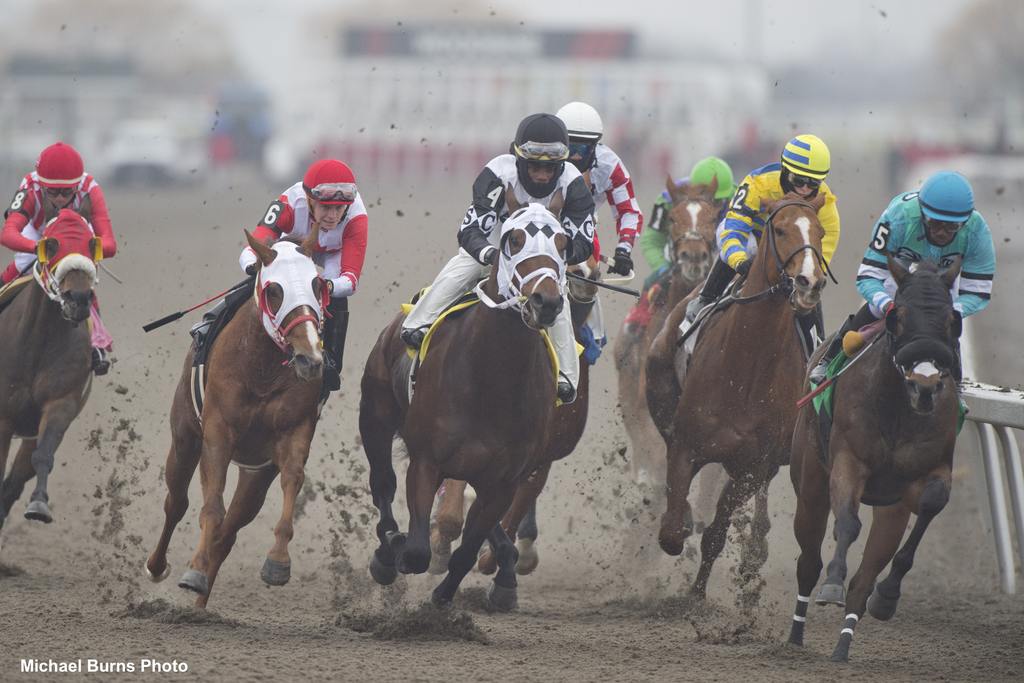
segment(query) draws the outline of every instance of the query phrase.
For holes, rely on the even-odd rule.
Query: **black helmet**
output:
[[[525,117],[520,123],[510,151],[516,158],[517,173],[520,182],[530,195],[536,198],[545,197],[553,192],[563,171],[565,161],[568,157],[568,134],[564,123],[555,114],[539,113]],[[527,163],[550,163],[556,167],[551,180],[543,184],[536,183],[531,180],[527,171]]]

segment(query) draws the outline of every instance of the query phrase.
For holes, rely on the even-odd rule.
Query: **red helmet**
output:
[[[46,187],[73,187],[79,184],[84,176],[84,168],[82,159],[78,152],[71,146],[62,142],[57,142],[42,151],[36,163],[36,171],[40,184]]]
[[[322,159],[313,163],[306,172],[303,178],[303,187],[307,194],[322,204],[331,205],[347,205],[354,202],[357,191],[354,174],[348,166],[341,161],[333,159]]]

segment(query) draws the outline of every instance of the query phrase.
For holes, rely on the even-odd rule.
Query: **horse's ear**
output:
[[[887,331],[894,336],[898,335],[899,319],[899,314],[897,309],[893,306],[884,318]]]
[[[514,190],[511,183],[505,187],[505,199],[507,210],[510,215],[522,207],[522,204],[518,202],[515,196]]]
[[[319,242],[320,228],[319,224],[314,222],[309,233],[298,247],[298,251],[304,255],[312,259]]]
[[[769,215],[773,213],[778,205],[783,201],[785,201],[786,197],[776,200],[762,200],[760,208],[761,211]]]
[[[560,220],[565,201],[564,196],[561,192],[556,190],[555,194],[551,201],[549,202],[548,209],[556,218]]]
[[[59,247],[59,242],[56,238],[50,237],[38,240],[36,250],[38,259],[40,263],[45,264],[51,261],[57,254]]]
[[[263,266],[268,266],[277,257],[277,252],[265,244],[254,238],[248,230],[244,230],[249,247],[252,248]]]
[[[959,339],[962,334],[963,324],[963,318],[961,313],[954,309],[952,312],[953,319],[951,325],[951,333],[954,339]]]
[[[892,255],[887,253],[886,256],[888,268],[889,271],[892,275],[898,287],[901,286],[903,281],[909,276],[910,272],[898,259],[894,259]]]
[[[958,255],[953,260],[951,264],[939,272],[940,277],[947,288],[951,288],[959,275],[961,270],[963,258]]]
[[[719,187],[718,176],[713,176],[711,181],[708,185],[710,197],[712,201]]]
[[[673,204],[678,202],[679,188],[671,174],[666,174],[666,189]]]
[[[89,240],[89,246],[91,257],[94,262],[98,262],[103,259],[103,251],[101,238],[94,237]]]
[[[807,202],[817,211],[820,211],[824,205],[826,201],[826,197],[823,193],[819,192],[816,196]]]

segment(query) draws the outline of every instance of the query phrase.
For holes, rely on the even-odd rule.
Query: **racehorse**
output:
[[[669,215],[671,267],[667,284],[652,286],[650,307],[652,314],[648,325],[638,334],[628,332],[625,322],[615,343],[615,357],[618,380],[619,401],[626,430],[633,447],[631,462],[634,479],[640,484],[654,484],[659,491],[665,482],[665,464],[656,454],[663,445],[648,409],[646,361],[651,342],[660,329],[667,315],[679,301],[704,280],[710,268],[715,244],[715,232],[719,211],[714,197],[718,184],[715,177],[709,185],[687,185],[679,187],[669,175],[666,186],[672,202],[672,208]]]
[[[173,531],[188,509],[188,486],[198,464],[205,501],[200,513],[201,534],[198,546],[178,585],[197,594],[196,607],[205,607],[220,566],[232,548],[239,530],[255,518],[275,477],[280,473],[284,501],[273,544],[261,569],[261,579],[269,585],[284,585],[290,579],[289,543],[293,535],[293,516],[296,497],[304,483],[304,468],[317,422],[322,370],[321,331],[328,290],[311,259],[320,231],[315,228],[301,245],[285,239],[269,246],[257,241],[246,231],[246,240],[259,259],[253,299],[245,304],[217,336],[208,356],[205,388],[196,385],[193,364],[194,347],[189,350],[171,408],[172,441],[164,473],[168,489],[164,505],[165,521],[158,543],[145,566],[150,579],[161,582],[171,571],[166,554]],[[229,508],[225,512],[223,496],[228,467],[233,460],[239,467],[238,482]],[[193,402],[193,395],[201,395],[201,413]]]
[[[758,251],[732,305],[710,317],[702,326],[682,384],[671,427],[663,432],[667,442],[667,509],[662,517],[658,543],[668,555],[681,554],[685,540],[693,531],[693,519],[687,498],[693,477],[705,464],[720,463],[730,478],[720,494],[714,521],[704,530],[701,541],[702,561],[691,592],[703,598],[713,563],[721,551],[733,512],[757,492],[763,493],[780,466],[787,465],[805,361],[798,333],[796,316],[813,313],[825,284],[821,243],[824,233],[816,215],[824,200],[823,196],[808,202],[789,195],[764,206],[767,216]],[[753,539],[760,552],[744,570],[756,572],[767,558],[765,539],[770,526],[763,495],[755,509]],[[676,360],[674,354],[659,361],[670,368]]]
[[[916,550],[930,522],[945,507],[950,495],[952,461],[957,433],[958,390],[953,375],[962,320],[951,304],[950,289],[960,272],[960,258],[943,271],[930,262],[920,262],[912,272],[888,256],[889,269],[898,285],[894,307],[885,318],[885,335],[868,347],[834,387],[833,424],[828,437],[828,451],[823,453],[816,412],[810,404],[799,412],[793,437],[791,477],[798,498],[793,528],[801,549],[797,565],[798,595],[789,642],[802,646],[807,606],[822,568],[821,549],[830,511],[835,515],[836,548],[816,602],[845,606],[846,615],[832,661],[847,661],[854,630],[865,611],[883,622],[895,615],[903,579],[912,566]],[[847,551],[862,529],[858,511],[861,502],[874,506],[872,522],[860,566],[846,595]],[[897,551],[912,512],[918,516],[904,546]],[[892,561],[888,576],[876,586],[876,577]]]
[[[535,544],[538,534],[536,515],[537,500],[545,485],[552,464],[572,453],[582,436],[587,420],[589,396],[589,362],[581,361],[577,399],[571,404],[557,407],[545,450],[544,462],[520,483],[510,508],[502,519],[501,524],[507,535],[515,542],[519,553],[515,569],[519,575],[531,574],[539,564],[539,556]],[[439,498],[435,525],[431,532],[432,573],[446,564],[452,542],[458,538],[463,522],[465,481],[445,480]],[[573,326],[578,342],[583,343],[580,332],[587,320],[597,296],[597,285],[574,278],[567,281]],[[497,568],[497,559],[491,547],[486,545],[479,556],[478,567],[483,574],[493,574]],[[585,266],[570,267],[591,280],[600,279],[596,258],[592,257]]]
[[[11,440],[17,435],[23,439],[9,473],[3,483],[0,504],[0,527],[28,481],[35,475],[36,484],[24,514],[27,519],[50,523],[52,519],[47,490],[48,477],[54,466],[54,457],[68,427],[84,406],[91,387],[91,334],[87,323],[94,300],[97,277],[96,260],[102,257],[102,247],[84,217],[69,209],[63,209],[47,223],[37,247],[38,260],[31,270],[36,286],[29,283],[0,313],[0,336],[4,341],[4,352],[0,356],[0,385],[5,389],[0,395],[0,477],[4,473]]]
[[[502,225],[499,261],[476,291],[482,301],[436,327],[426,341],[430,347],[416,371],[415,388],[410,400],[409,384],[411,360],[400,337],[401,314],[383,330],[365,365],[360,406],[360,431],[370,468],[370,488],[381,517],[376,529],[380,543],[370,562],[371,575],[381,585],[390,585],[399,573],[424,573],[430,564],[429,520],[435,494],[444,477],[468,481],[478,494],[467,516],[461,546],[451,555],[446,576],[431,594],[435,605],[450,604],[462,579],[473,565],[483,541],[489,538],[498,550],[499,570],[487,594],[492,605],[505,611],[516,605],[516,549],[498,523],[510,505],[521,480],[543,463],[545,443],[555,409],[555,377],[548,348],[539,331],[551,327],[562,309],[567,236],[556,218],[563,201],[557,197],[550,212],[538,203],[518,209],[511,188],[505,190],[511,216]],[[392,459],[392,442],[397,432],[406,443],[410,461],[405,483],[410,520],[407,534],[400,533],[391,508],[397,485]]]

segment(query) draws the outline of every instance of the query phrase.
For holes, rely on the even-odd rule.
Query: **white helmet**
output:
[[[560,108],[555,115],[565,123],[570,138],[582,138],[595,142],[603,136],[603,125],[600,115],[591,105],[578,101],[573,101]]]

